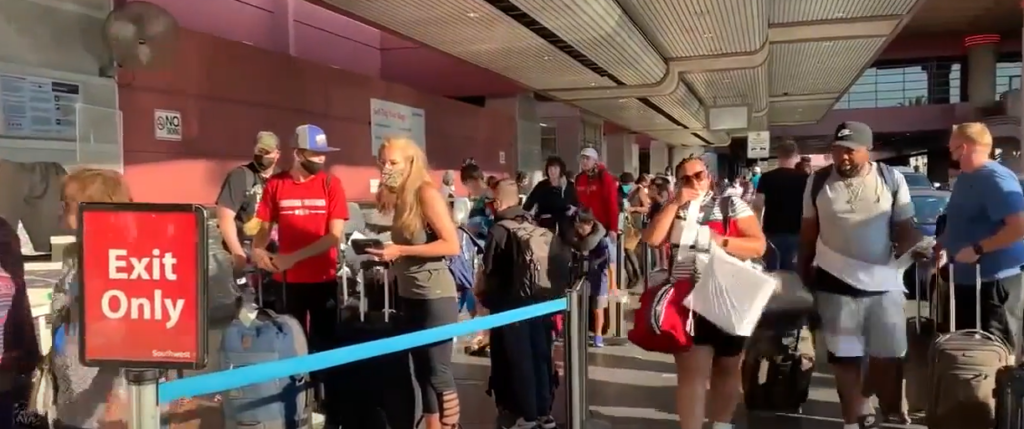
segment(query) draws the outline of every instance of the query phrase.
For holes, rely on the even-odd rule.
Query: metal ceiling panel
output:
[[[699,146],[703,145],[703,143],[693,137],[690,131],[679,129],[675,130],[665,131],[650,131],[644,132],[654,139],[672,145]]]
[[[622,7],[665,58],[675,58],[743,53],[757,51],[767,41],[768,27],[768,9],[767,0],[706,0],[692,1],[670,0],[618,0]]]
[[[766,64],[756,68],[727,70],[703,73],[691,73],[683,74],[683,80],[695,93],[705,106],[713,106],[750,105],[753,112],[761,111],[768,107],[768,68]]]
[[[813,123],[818,121],[834,106],[834,101],[828,100],[821,100],[817,101],[789,102],[778,102],[772,103],[768,113],[768,120],[771,125],[781,125],[790,124]]]
[[[706,115],[703,107],[695,95],[684,85],[680,84],[675,91],[671,94],[663,96],[649,97],[648,99],[671,115],[676,119],[691,128],[701,129],[706,127]]]
[[[773,44],[770,54],[770,87],[772,96],[836,93],[843,92],[862,72],[884,42],[886,38],[865,38],[814,42]]]
[[[616,86],[611,81],[586,68],[509,17],[482,2],[474,0],[417,1],[389,0],[324,0],[335,6],[400,33],[415,40],[518,81],[535,89],[571,88],[594,86]]]
[[[541,0],[510,0],[517,6],[598,64],[629,85],[639,85],[655,83],[663,78],[667,68],[664,60],[614,0],[565,0],[561,1]]]
[[[581,108],[603,117],[610,121],[629,128],[634,131],[653,130],[669,130],[679,128],[663,116],[658,114],[635,99],[622,99],[620,100],[595,100],[574,102],[574,104]]]
[[[852,19],[874,17],[903,15],[909,12],[917,0],[773,0],[770,6],[770,25],[789,24],[800,22]]]

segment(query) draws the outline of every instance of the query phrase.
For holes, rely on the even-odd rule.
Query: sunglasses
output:
[[[707,171],[699,171],[689,175],[681,175],[676,179],[682,183],[694,183],[704,181],[707,177]]]

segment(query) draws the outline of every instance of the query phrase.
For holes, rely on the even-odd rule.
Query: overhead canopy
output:
[[[670,0],[325,0],[332,5],[415,40],[501,74],[554,99],[569,102],[623,126],[675,145],[728,144],[730,134],[766,129],[770,125],[804,124],[819,121],[915,12],[924,0],[723,0],[690,1]],[[747,126],[733,129],[715,129],[715,108],[736,107]]]

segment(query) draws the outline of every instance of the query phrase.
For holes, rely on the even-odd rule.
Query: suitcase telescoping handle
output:
[[[981,277],[980,262],[974,263],[975,269],[975,326],[973,330],[982,331],[981,310],[981,290],[982,284]],[[955,263],[952,261],[948,264],[949,268],[949,306],[950,332],[956,332],[955,286],[955,279],[953,270]]]

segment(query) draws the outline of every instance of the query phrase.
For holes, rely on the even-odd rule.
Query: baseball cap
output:
[[[295,140],[296,148],[307,150],[314,152],[331,152],[339,150],[338,148],[329,147],[325,132],[319,127],[314,125],[306,124],[296,128]]]
[[[279,138],[275,133],[268,131],[260,131],[256,137],[256,142],[254,150],[256,154],[276,152],[279,148]]]
[[[587,147],[582,150],[580,154],[581,157],[587,157],[591,158],[595,160],[599,160],[600,158],[598,152],[593,148],[591,148]]]
[[[873,133],[869,126],[860,122],[847,121],[840,124],[836,130],[834,144],[854,149],[863,148],[870,150],[873,146]]]

